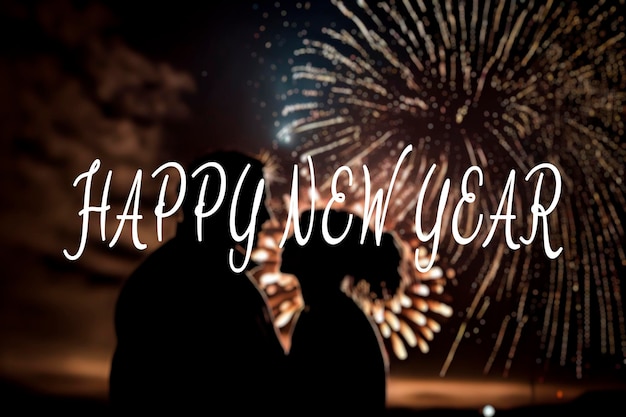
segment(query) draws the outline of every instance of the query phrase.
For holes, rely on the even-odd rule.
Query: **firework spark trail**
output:
[[[478,204],[470,204],[461,217],[461,231],[474,230],[477,216],[482,213],[485,221],[472,245],[459,245],[449,237],[453,204],[446,205],[437,267],[446,273],[436,284],[438,289],[449,280],[473,280],[473,294],[466,306],[456,304],[457,310],[465,312],[441,372],[445,375],[464,339],[465,330],[498,304],[510,303],[517,323],[512,340],[504,337],[509,319],[503,322],[484,370],[493,370],[498,352],[509,347],[503,373],[509,373],[520,341],[533,323],[525,319],[532,304],[541,306],[543,315],[538,321],[540,345],[546,362],[555,355],[562,366],[572,357],[580,378],[585,353],[597,348],[616,356],[619,364],[626,360],[626,326],[620,278],[625,263],[623,222],[626,193],[623,182],[626,151],[623,141],[626,92],[626,30],[619,9],[625,1],[603,2],[584,11],[551,1],[495,1],[375,2],[330,0],[337,13],[337,23],[303,34],[302,46],[294,51],[288,90],[281,100],[283,110],[278,139],[302,161],[312,155],[321,169],[320,194],[327,193],[332,173],[340,165],[347,165],[357,174],[365,163],[371,168],[372,190],[385,189],[398,154],[407,143],[415,149],[403,165],[393,194],[386,226],[393,227],[406,242],[409,255],[418,247],[426,260],[430,245],[414,239],[415,199],[430,164],[437,164],[437,171],[429,186],[425,206],[433,208],[445,178],[458,185],[465,169],[476,164],[483,168],[482,186],[470,185]],[[564,248],[563,254],[547,266],[536,249],[512,252],[498,233],[487,249],[479,247],[494,223],[489,216],[498,207],[508,171],[516,169],[521,177],[542,160],[559,167],[564,186],[557,213],[548,220],[549,241]],[[395,307],[393,327],[383,318],[380,325],[401,357],[409,354],[403,344],[423,347],[429,338],[416,338],[401,324],[404,317],[417,317],[413,310]],[[532,182],[516,187],[513,204],[520,221],[514,224],[516,236],[530,236],[532,219],[529,208],[533,200]],[[352,210],[362,210],[363,188],[352,187]],[[462,192],[451,187],[448,201],[457,202]],[[487,295],[495,295],[484,311],[478,307]],[[424,213],[423,223],[433,225],[435,213]],[[548,196],[553,186],[543,184]],[[411,277],[418,283],[427,277]]]

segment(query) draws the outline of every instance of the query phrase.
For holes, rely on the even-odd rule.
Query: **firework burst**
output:
[[[450,316],[453,312],[443,296],[446,279],[441,268],[436,267],[424,273],[416,272],[406,252],[413,252],[409,242],[398,240],[399,248],[404,254],[399,268],[403,279],[400,289],[397,293],[385,298],[376,297],[364,281],[355,282],[347,276],[342,285],[343,291],[355,301],[378,325],[382,335],[398,358],[405,359],[408,354],[406,347],[418,347],[425,354],[429,349],[428,343],[441,329],[440,320]],[[279,329],[284,347],[289,350],[291,332],[295,317],[304,306],[296,275],[280,273],[281,240],[286,228],[285,220],[274,219],[265,224],[252,258],[258,266],[250,272],[260,288],[267,294],[276,325]],[[304,211],[311,208],[304,206]]]
[[[413,145],[392,191],[385,227],[401,236],[410,258],[416,249],[427,259],[433,244],[415,239],[416,200],[430,166],[437,165],[425,195],[423,224],[434,225],[439,191],[450,178],[449,202],[443,210],[441,240],[434,268],[427,273],[413,272],[407,274],[405,292],[378,310],[366,300],[363,308],[375,316],[399,357],[407,356],[406,346],[419,346],[423,352],[438,327],[420,316],[420,302],[434,302],[432,296],[456,285],[472,297],[454,301],[455,310],[462,314],[440,373],[446,375],[465,339],[472,338],[469,328],[482,328],[486,321],[499,330],[492,333],[483,371],[490,374],[498,366],[508,376],[523,335],[537,339],[537,363],[573,364],[579,379],[595,353],[615,357],[614,366],[623,366],[626,359],[626,327],[620,277],[626,264],[623,223],[626,201],[624,183],[624,105],[626,97],[625,26],[621,13],[624,1],[601,2],[589,8],[549,1],[343,1],[331,0],[333,19],[318,27],[309,21],[295,36],[301,41],[287,61],[288,70],[276,79],[281,112],[276,112],[277,146],[289,150],[298,164],[310,156],[315,162],[321,195],[330,194],[332,175],[339,166],[347,166],[356,174],[352,184],[340,183],[348,196],[346,207],[362,214],[365,195],[363,166],[369,167],[373,192],[389,187],[390,174],[403,148]],[[558,206],[543,227],[554,247],[563,247],[562,255],[548,262],[538,241],[513,251],[501,231],[488,238],[511,170],[522,177],[542,161],[557,167],[564,183]],[[451,222],[454,206],[462,198],[461,180],[470,165],[482,168],[482,184],[471,183],[478,203],[467,205],[460,218],[460,229],[467,236],[475,229],[479,215],[485,220],[472,244],[460,245],[452,238]],[[512,226],[512,236],[534,236],[532,210],[538,178],[516,187],[507,199],[517,217]],[[554,193],[556,178],[548,176],[543,180],[542,202]],[[414,333],[406,331],[406,323],[416,324]],[[488,249],[479,245],[491,239]],[[286,68],[272,68],[277,74]]]

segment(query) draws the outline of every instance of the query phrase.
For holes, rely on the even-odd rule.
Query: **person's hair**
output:
[[[380,245],[376,245],[375,233],[367,226],[364,242],[360,243],[363,226],[363,219],[354,214],[351,226],[345,238],[335,246],[327,243],[322,234],[323,210],[316,210],[314,214],[313,231],[308,242],[302,246],[293,237],[288,239],[283,249],[281,271],[292,274],[297,277],[299,273],[318,273],[321,279],[328,275],[328,270],[332,269],[340,275],[348,275],[354,278],[354,283],[365,279],[379,298],[394,294],[401,282],[402,278],[400,272],[401,252],[395,237],[390,233],[383,233]],[[328,227],[330,235],[337,237],[344,231],[350,214],[344,211],[332,210],[329,212]],[[300,223],[302,230],[307,231],[311,215],[308,210],[301,214]]]
[[[222,166],[226,175],[226,199],[222,204],[222,208],[227,206],[226,202],[233,193],[238,180],[247,165],[250,164],[250,168],[246,176],[243,186],[245,188],[253,186],[255,187],[259,180],[263,178],[263,163],[257,158],[245,153],[239,151],[223,150],[217,150],[215,151],[209,151],[191,161],[186,170],[187,190],[183,201],[182,210],[185,217],[193,217],[195,208],[198,202],[199,194],[205,175],[208,175],[207,187],[205,197],[205,204],[209,207],[215,203],[221,186],[219,174],[215,169],[209,168],[200,173],[193,179],[192,176],[193,172],[207,162],[215,162]]]

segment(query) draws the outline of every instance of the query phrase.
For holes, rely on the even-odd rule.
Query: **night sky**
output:
[[[168,4],[150,5],[148,13],[144,6],[114,1],[106,4],[117,19],[116,32],[131,46],[156,61],[168,62],[175,68],[187,73],[193,78],[196,88],[195,93],[189,96],[190,118],[173,133],[167,145],[172,146],[173,152],[188,156],[193,149],[224,142],[230,146],[255,150],[261,147],[268,147],[272,140],[272,133],[257,117],[260,108],[255,102],[249,80],[255,80],[263,70],[251,53],[259,47],[254,35],[258,28],[261,13],[253,6],[263,2],[244,1],[200,4],[190,2],[188,7]]]
[[[100,241],[96,222],[92,225],[85,254],[73,263],[62,257],[62,249],[76,250],[81,224],[77,213],[82,203],[82,187],[72,188],[72,181],[98,157],[102,160],[102,171],[112,169],[111,213],[122,212],[134,174],[139,167],[147,173],[169,159],[186,162],[206,148],[228,147],[252,152],[269,151],[281,158],[282,174],[288,176],[290,164],[297,162],[298,145],[281,144],[276,133],[284,123],[279,114],[286,83],[280,78],[290,64],[293,50],[302,43],[301,30],[314,35],[320,26],[341,26],[342,17],[332,5],[305,6],[306,2],[181,2],[161,3],[58,1],[6,2],[0,8],[2,27],[10,28],[11,35],[1,40],[0,72],[2,148],[0,154],[0,260],[4,266],[0,286],[0,379],[57,394],[105,398],[109,362],[114,349],[113,308],[121,284],[147,253],[158,246],[149,209],[139,231],[150,248],[145,252],[136,251],[127,230],[113,250]],[[583,378],[578,377],[572,352],[561,367],[556,358],[546,358],[537,341],[546,301],[540,297],[554,289],[547,284],[533,285],[528,294],[541,300],[529,302],[532,337],[521,338],[511,367],[504,349],[487,375],[483,372],[504,315],[519,309],[520,294],[509,288],[509,298],[489,308],[486,325],[472,322],[445,377],[439,374],[478,287],[492,255],[464,255],[462,274],[444,276],[445,295],[436,299],[453,305],[451,317],[438,316],[442,330],[429,342],[428,354],[412,347],[404,362],[391,355],[391,396],[396,405],[441,406],[455,399],[461,407],[489,401],[505,406],[529,403],[528,387],[538,384],[538,401],[569,399],[590,387],[616,386],[624,389],[625,334],[614,336],[620,345],[611,355],[589,348],[586,353]],[[617,260],[613,275],[623,281],[623,232],[612,230],[621,249],[608,245],[603,253]],[[530,277],[547,276],[552,265],[543,259],[534,263],[521,261],[512,267],[531,269]],[[614,148],[617,161],[624,156],[623,110],[617,112],[620,128],[610,128],[611,138],[621,137]],[[159,192],[157,181],[144,181],[142,200],[148,208]],[[615,87],[624,105],[624,40],[620,40],[622,77]],[[624,211],[618,196],[612,199],[623,227]],[[118,225],[111,214],[106,226],[110,238]],[[580,254],[576,261],[584,260],[595,274],[594,260]],[[593,309],[607,308],[594,298],[588,305]],[[100,190],[105,174],[99,172],[94,187]],[[625,284],[611,289],[623,299]],[[170,237],[175,225],[172,218],[165,226]],[[623,14],[614,29],[623,34]],[[486,292],[495,300],[498,289],[495,285]],[[498,161],[510,164],[515,158],[508,154]],[[517,336],[510,328],[503,343]],[[486,94],[491,101],[501,99],[493,92]],[[544,149],[540,143],[527,156]],[[508,252],[498,260],[514,258]],[[442,253],[442,265],[451,259]],[[565,332],[561,324],[551,331]],[[591,320],[599,320],[597,313],[590,313]],[[624,184],[616,186],[623,197]],[[494,183],[503,182],[496,172]],[[510,270],[503,266],[498,277]]]

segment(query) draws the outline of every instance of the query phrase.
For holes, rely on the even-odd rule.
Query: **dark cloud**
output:
[[[113,309],[120,284],[145,253],[134,248],[128,223],[118,244],[112,249],[100,241],[99,219],[94,215],[85,252],[77,261],[70,262],[61,255],[64,248],[74,254],[79,242],[84,181],[75,188],[71,185],[77,176],[88,169],[94,159],[102,159],[102,167],[94,179],[92,204],[99,204],[107,169],[113,171],[110,197],[111,209],[107,219],[107,240],[111,239],[118,225],[115,215],[122,212],[137,168],[144,169],[141,209],[146,218],[140,223],[139,234],[150,250],[158,246],[155,223],[150,215],[156,202],[161,180],[150,179],[151,172],[164,162],[168,127],[189,117],[187,98],[197,88],[190,75],[142,54],[117,37],[112,29],[115,19],[101,4],[63,1],[39,2],[4,2],[0,7],[0,22],[13,36],[1,40],[0,71],[0,115],[0,259],[5,269],[0,282],[0,378],[18,379],[40,389],[78,393],[83,386],[91,394],[106,395],[107,372],[114,341],[112,325]],[[166,235],[173,233],[173,220],[166,225]]]
[[[49,1],[36,4],[28,8],[16,5],[8,8],[5,20],[20,33],[28,31],[20,46],[15,46],[0,60],[0,87],[4,92],[1,107],[5,116],[2,130],[3,144],[2,237],[53,256],[60,255],[63,248],[70,250],[77,245],[80,232],[78,211],[81,207],[83,184],[74,189],[71,184],[76,176],[87,169],[95,158],[102,159],[102,166],[94,184],[94,200],[99,201],[105,174],[108,169],[113,169],[108,238],[118,225],[114,215],[122,212],[136,169],[143,168],[147,175],[162,162],[165,128],[168,122],[185,118],[189,112],[183,97],[195,89],[194,82],[188,74],[174,69],[167,63],[153,61],[130,48],[121,40],[106,34],[112,18],[101,5],[89,4],[77,9],[68,1]],[[97,254],[89,252],[102,249],[97,245],[87,248],[83,265],[106,274],[120,274],[124,269],[115,266],[115,251]],[[144,181],[142,195],[146,202],[156,201],[158,181]],[[155,225],[147,220],[140,225],[146,240],[155,241]],[[130,234],[125,233],[119,243],[120,249],[131,248]],[[92,226],[90,240],[99,241],[99,229]],[[112,262],[103,262],[109,256]]]

